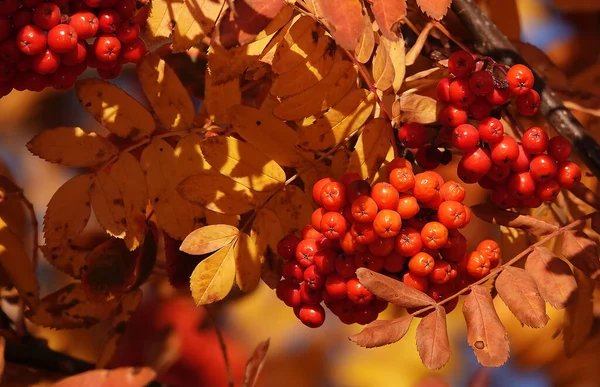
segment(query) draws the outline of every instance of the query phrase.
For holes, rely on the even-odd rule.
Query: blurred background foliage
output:
[[[414,337],[415,321],[407,336],[397,344],[365,351],[347,340],[348,335],[358,332],[359,326],[346,326],[330,318],[321,329],[312,330],[302,325],[264,283],[252,294],[225,301],[210,311],[213,321],[204,310],[195,308],[190,296],[177,294],[166,283],[154,282],[145,287],[143,305],[137,313],[114,360],[115,364],[152,364],[164,370],[162,381],[174,385],[225,386],[227,378],[223,358],[212,325],[216,322],[224,333],[235,379],[240,380],[246,360],[258,342],[270,337],[271,343],[267,360],[258,385],[267,387],[336,386],[359,387],[382,386],[465,386],[473,377],[489,381],[489,386],[597,386],[600,379],[600,335],[596,332],[583,349],[571,359],[564,357],[560,333],[562,314],[547,306],[551,321],[545,328],[536,330],[521,326],[501,302],[496,302],[496,307],[508,329],[511,345],[511,360],[499,369],[481,371],[466,341],[464,321],[459,308],[449,316],[449,332],[454,355],[449,364],[440,372],[430,372],[423,367],[415,349]],[[479,0],[481,4],[509,38],[533,44],[545,52],[575,88],[600,96],[600,6],[597,0]],[[47,90],[41,93],[14,92],[0,101],[0,170],[12,174],[36,208],[38,219],[42,219],[46,204],[60,185],[78,171],[72,171],[31,156],[25,147],[26,142],[43,129],[59,126],[79,126],[91,131],[105,130],[79,106],[74,91],[59,93]],[[34,334],[46,338],[51,348],[94,363],[110,327],[101,324],[89,330],[55,331],[31,327]],[[504,259],[508,259],[530,244],[527,238],[517,234],[502,234],[499,229],[479,221],[473,221],[465,235],[474,246],[484,238],[501,239]],[[68,279],[42,260],[38,269],[42,296],[65,284]],[[13,219],[11,225],[24,233],[26,221],[24,209],[9,200],[0,205],[0,213]],[[116,83],[135,97],[145,101],[132,68],[125,70]],[[600,119],[583,114],[577,116],[596,138],[600,140]],[[197,72],[187,67],[186,78],[202,83],[203,63],[199,60]],[[575,217],[586,209],[576,203],[563,211],[562,216]],[[470,186],[468,204],[483,201],[484,193]],[[449,165],[442,173],[446,179],[453,178],[455,168]],[[170,58],[175,65],[189,62],[187,57]],[[556,216],[547,206],[545,212],[537,216]],[[588,176],[587,185],[594,189],[596,180]],[[384,317],[392,317],[396,312],[389,307]],[[190,87],[190,91],[203,90],[202,84]]]

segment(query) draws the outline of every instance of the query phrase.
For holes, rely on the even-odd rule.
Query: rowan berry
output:
[[[571,145],[569,141],[565,137],[561,136],[555,136],[549,139],[547,150],[548,154],[552,157],[558,162],[566,161],[569,157],[571,153]]]
[[[61,59],[59,55],[50,49],[46,49],[45,51],[32,57],[32,69],[36,72],[40,74],[50,74],[55,72],[59,68],[61,61]]]
[[[501,256],[500,247],[497,242],[488,239],[480,242],[476,248],[476,251],[480,252],[484,257],[489,260],[491,268],[495,268],[499,264]]]
[[[446,105],[451,103],[450,98],[450,85],[452,81],[452,78],[448,77],[446,77],[441,80],[438,83],[436,87],[436,96],[438,101]]]
[[[139,37],[140,33],[140,25],[130,21],[129,22],[125,22],[120,25],[116,32],[117,38],[123,43],[131,43],[135,41]]]
[[[570,161],[564,161],[560,163],[559,162],[556,178],[557,181],[562,188],[571,189],[576,187],[580,183],[582,175],[581,170],[576,164]]]
[[[487,174],[491,168],[492,164],[489,151],[482,148],[478,148],[463,155],[458,165],[457,170],[459,178],[464,182],[468,184],[474,183],[480,180],[483,176]]]
[[[480,139],[479,134],[476,128],[469,124],[463,124],[456,127],[453,132],[452,137],[452,145],[457,149],[464,152],[469,152],[477,148]]]
[[[429,281],[427,277],[423,276],[418,276],[409,271],[404,274],[402,278],[402,282],[407,285],[415,289],[425,293],[429,290]]]
[[[400,193],[408,191],[412,189],[414,185],[415,180],[412,168],[403,168],[396,168],[391,171],[389,175],[389,181],[392,186]]]
[[[459,241],[455,243],[452,247],[444,247],[438,250],[443,259],[453,262],[461,262],[464,258],[466,254],[467,250],[467,241],[464,235],[460,234]]]
[[[364,325],[368,324],[377,319],[378,313],[374,308],[374,302],[366,307],[360,307],[355,309],[353,313],[354,314],[354,318],[357,324]]]
[[[539,109],[540,105],[540,96],[535,90],[531,89],[524,94],[517,96],[515,101],[517,110],[521,115],[528,116],[532,116],[536,114]]]
[[[535,189],[535,182],[530,173],[531,172],[521,172],[513,174],[509,179],[508,182],[508,189],[510,193],[518,199],[521,199],[533,196]]]
[[[139,63],[144,56],[147,52],[146,46],[143,40],[138,37],[133,42],[127,43],[123,43],[121,53],[123,59],[125,63]]]
[[[520,207],[529,208],[537,208],[543,204],[543,200],[536,196],[532,196],[533,197],[522,199],[520,201]],[[539,186],[545,184],[547,184],[547,181],[546,183],[542,183],[536,186],[536,194],[537,196],[537,191]]]
[[[104,9],[98,14],[99,28],[101,32],[108,33],[112,33],[116,32],[119,26],[121,21],[120,16],[115,10],[111,9]]]
[[[352,235],[351,231],[348,231],[339,239],[340,243],[340,248],[347,254],[352,254],[358,251],[364,251],[366,247],[356,241],[356,240]]]
[[[504,209],[515,208],[519,206],[519,200],[515,196],[510,193],[508,188],[504,185],[499,185],[493,190],[491,199],[494,204],[500,208]]]
[[[448,229],[442,223],[433,221],[428,223],[422,228],[421,233],[421,238],[424,246],[433,249],[437,249],[443,247],[446,243],[448,239]]]
[[[521,64],[516,64],[510,68],[506,75],[506,79],[509,84],[509,88],[512,93],[516,95],[522,95],[528,92],[533,86],[534,82],[534,78],[533,74],[529,68]]]
[[[48,33],[47,39],[47,43],[51,50],[56,53],[63,54],[68,52],[72,50],[77,47],[78,38],[77,34],[73,28],[67,24],[59,24],[52,28]]]
[[[398,273],[402,271],[406,262],[407,258],[404,256],[395,252],[392,252],[385,257],[383,269],[388,272],[393,273]]]
[[[340,275],[335,273],[328,276],[325,282],[325,290],[328,295],[334,300],[346,299],[347,295],[347,289],[346,280]]]
[[[290,280],[296,284],[300,284],[304,279],[304,267],[300,266],[298,262],[294,260],[290,260],[285,263],[282,268],[282,275],[284,279]]]
[[[466,196],[466,192],[464,187],[460,184],[452,180],[446,182],[441,186],[439,191],[442,196],[444,200],[450,200],[460,202],[464,200]]]
[[[383,256],[377,255],[369,251],[364,252],[360,252],[355,254],[354,261],[355,266],[358,270],[358,268],[364,267],[376,272],[380,272],[383,268],[385,263],[385,257]]]
[[[397,208],[399,201],[399,192],[390,184],[386,182],[381,182],[373,185],[371,192],[371,196],[377,205],[379,210],[389,209],[394,210]]]
[[[486,175],[490,180],[496,183],[501,183],[506,182],[510,175],[512,170],[510,166],[501,166],[497,164],[493,164],[490,170]]]
[[[58,24],[60,20],[60,9],[56,4],[52,3],[43,3],[36,7],[33,13],[33,22],[39,27],[43,29],[48,30],[52,28]]]
[[[83,40],[79,40],[74,48],[69,51],[65,53],[61,56],[61,62],[65,65],[70,66],[74,66],[85,62],[87,53],[88,47],[87,43]]]
[[[350,278],[347,282],[347,294],[349,299],[356,304],[361,305],[366,305],[370,304],[373,300],[374,296],[369,290],[360,283],[356,277]]]
[[[17,34],[17,45],[20,51],[27,55],[31,55],[31,56],[39,54],[45,51],[46,47],[47,41],[46,35],[44,33],[39,27],[31,25],[27,25],[20,30]]]
[[[110,68],[103,68],[99,67],[96,69],[98,74],[102,79],[109,80],[115,79],[119,76],[122,71],[122,63],[119,62],[121,61],[116,61],[114,66]]]
[[[304,282],[308,287],[314,290],[321,290],[325,285],[326,275],[322,274],[318,269],[316,265],[312,265],[305,269],[303,276]]]
[[[8,39],[0,43],[0,59],[1,59],[9,63],[17,63],[22,54],[18,46],[16,41],[12,39]],[[40,51],[44,51],[45,47],[44,48]],[[45,40],[45,35],[44,38]]]
[[[455,52],[449,57],[448,62],[448,67],[451,73],[457,77],[466,77],[474,71],[475,67],[475,61],[472,55],[467,52],[463,50],[460,50]]]
[[[508,136],[504,136],[501,140],[491,145],[491,158],[494,163],[503,166],[509,166],[516,161],[519,155],[519,150],[518,143],[512,137]]]
[[[480,121],[478,128],[479,136],[482,141],[492,144],[498,142],[502,140],[504,136],[504,130],[502,122],[495,118],[489,117]]]
[[[466,269],[469,275],[477,279],[485,277],[490,271],[491,264],[490,260],[479,251],[473,251],[467,255],[466,264]]]
[[[418,229],[410,227],[404,227],[400,232],[395,238],[395,243],[394,248],[395,252],[403,256],[407,257],[412,256],[416,254],[423,249],[423,243],[420,232]]]
[[[437,214],[439,222],[448,228],[458,228],[464,226],[466,216],[465,207],[462,203],[455,201],[445,201],[440,204]]]
[[[549,142],[549,138],[546,132],[542,129],[538,127],[530,127],[523,135],[522,140],[522,144],[525,151],[531,154],[539,154],[544,153],[547,149]]]
[[[401,228],[402,222],[399,213],[393,210],[383,210],[378,212],[373,222],[373,227],[378,236],[382,238],[391,238],[396,236],[399,232]]]
[[[315,265],[319,270],[319,273],[326,275],[333,274],[336,270],[335,263],[337,256],[336,249],[332,248],[323,248],[314,254],[313,261]]]
[[[430,255],[424,252],[419,252],[410,259],[408,263],[408,267],[411,273],[417,276],[427,276],[434,270],[435,264],[434,258]]]
[[[326,238],[331,239],[339,239],[347,230],[347,223],[345,218],[339,212],[335,212],[331,211],[324,214],[321,219],[320,226],[320,231]]]
[[[374,230],[372,223],[355,223],[351,225],[350,231],[355,240],[359,243],[364,245],[368,245],[373,242],[377,239],[377,235]]]
[[[423,202],[427,202],[435,199],[439,192],[441,185],[436,175],[430,171],[419,173],[420,174],[415,175],[415,183],[413,189],[413,195],[418,201]]]
[[[72,66],[67,66],[61,65],[55,72],[51,74],[49,80],[50,84],[54,89],[59,90],[65,90],[69,89],[75,85],[78,75],[78,70]]]
[[[325,208],[330,211],[339,211],[345,206],[346,202],[346,189],[343,184],[338,182],[333,181],[324,185],[320,193],[320,204]]]
[[[428,276],[430,283],[435,284],[444,284],[453,279],[456,278],[457,274],[458,274],[455,268],[448,262],[444,260],[437,260],[435,264],[434,268]],[[433,286],[430,287],[430,293],[433,289]]]
[[[294,307],[301,306],[302,302],[299,289],[299,286],[290,280],[283,280],[278,283],[276,287],[276,296],[288,306],[290,307]]]
[[[480,70],[473,72],[469,78],[469,86],[471,91],[475,94],[479,96],[484,96],[492,91],[494,87],[494,79],[491,73],[487,71],[483,70]]]
[[[414,122],[408,122],[401,127],[398,132],[398,139],[402,144],[404,146],[408,148],[417,148],[421,147],[425,144],[427,136],[425,127],[421,124]]]
[[[376,203],[374,199],[368,196],[360,196],[353,202],[351,208],[351,212],[353,217],[356,222],[364,223],[368,223],[373,221],[377,214],[378,208]]]
[[[304,305],[300,307],[298,314],[300,321],[305,325],[311,328],[316,328],[322,326],[325,320],[325,311],[321,305]]]
[[[440,164],[442,154],[440,150],[436,147],[431,144],[426,144],[417,150],[415,156],[415,160],[417,164],[426,170],[431,170],[437,168]]]
[[[306,304],[319,304],[322,300],[322,291],[313,289],[309,287],[306,281],[303,281],[299,286],[300,297],[302,302]]]
[[[420,208],[417,199],[413,196],[409,194],[400,194],[399,199],[399,203],[396,212],[400,215],[401,219],[408,219],[413,217],[419,212]]]
[[[321,232],[321,221],[323,217],[324,214],[328,212],[327,210],[322,207],[320,207],[314,211],[313,212],[311,216],[311,224],[315,230]]]
[[[14,64],[10,64],[4,61],[0,60],[0,82],[7,82],[11,80],[14,76],[16,72]]]
[[[444,126],[453,128],[459,125],[467,123],[468,119],[468,113],[466,109],[452,105],[447,105],[439,111],[437,118],[439,123]]]
[[[394,245],[395,241],[394,238],[386,238],[376,237],[376,239],[367,246],[368,250],[372,253],[380,257],[384,257],[391,253],[394,249]]]
[[[311,226],[313,225],[307,225],[302,229],[301,234],[301,238],[304,239],[313,239],[318,241],[325,237],[318,231]]]
[[[119,56],[121,49],[121,43],[114,35],[104,34],[96,38],[92,47],[94,51],[95,57],[101,62],[107,63],[108,62],[115,62]]]
[[[456,78],[451,82],[450,87],[450,98],[452,103],[456,106],[466,108],[474,102],[476,98],[476,94],[470,89],[468,80],[463,78]]]
[[[556,175],[557,171],[557,164],[555,160],[550,156],[544,154],[538,155],[533,158],[530,164],[530,173],[533,179],[537,182],[543,182],[552,179]]]
[[[318,252],[319,248],[316,240],[312,239],[305,239],[300,241],[295,250],[295,255],[297,260],[302,266],[307,267],[311,266],[314,262],[314,255]]]
[[[516,160],[510,165],[510,170],[517,172],[523,172],[528,170],[532,159],[532,156],[523,148],[522,144],[518,144],[519,154]]]
[[[367,181],[363,180],[355,180],[347,185],[346,194],[347,198],[347,202],[351,204],[360,196],[369,196],[371,191],[371,186]]]
[[[497,183],[494,181],[488,176],[489,172],[488,173],[477,182],[481,188],[488,190],[493,190],[495,187]]]
[[[94,37],[98,31],[99,27],[99,21],[97,17],[92,12],[86,11],[82,11],[74,14],[70,17],[69,21],[69,25],[74,28],[76,32],[79,39],[84,40]]]
[[[476,120],[481,120],[486,118],[492,113],[493,107],[484,97],[477,97],[477,99],[468,107],[468,111],[472,118]]]

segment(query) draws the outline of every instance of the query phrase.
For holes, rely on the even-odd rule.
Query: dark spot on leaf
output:
[[[259,126],[263,123],[259,120],[257,120],[256,123],[257,126]]]
[[[102,98],[103,94],[102,92],[98,92],[97,95],[98,98]]]
[[[113,205],[120,206],[124,206],[124,201],[120,198],[118,198],[113,200]]]
[[[84,105],[85,107],[89,107],[93,105],[91,104],[93,103],[89,102]]]
[[[114,331],[115,333],[120,335],[124,333],[125,331],[127,326],[127,322],[125,321],[121,321],[115,326]]]
[[[314,42],[317,42],[319,39],[319,35],[318,31],[314,30],[312,32],[311,30],[311,35]]]
[[[485,345],[483,341],[477,341],[474,343],[474,347],[480,350],[481,350],[485,348]]]
[[[159,198],[157,197],[155,197],[154,200],[155,203],[158,203],[159,202]]]
[[[159,147],[159,151],[162,152],[163,150],[162,146],[160,149]]]

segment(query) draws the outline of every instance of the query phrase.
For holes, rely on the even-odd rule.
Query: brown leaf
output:
[[[399,99],[394,101],[392,108],[392,113],[394,121],[409,122],[415,122],[423,124],[431,124],[437,121],[437,114],[438,104],[436,100],[426,96],[415,94],[402,95]]]
[[[414,64],[421,52],[430,33],[434,26],[431,22],[428,22],[421,31],[416,41],[410,49],[406,54],[405,62],[406,61],[406,66],[410,66]]]
[[[255,384],[259,375],[265,360],[269,347],[270,339],[268,339],[258,344],[249,360],[246,365],[245,371],[241,386],[244,387],[253,387]]]
[[[398,40],[401,35],[401,20],[406,16],[407,10],[406,0],[368,0],[371,4],[371,8],[383,36],[393,41]]]
[[[508,266],[502,272],[496,280],[495,285],[499,295],[512,313],[524,324],[533,328],[540,328],[546,325],[549,319],[545,309],[545,303],[540,295],[533,277],[524,269]]]
[[[451,4],[452,0],[417,0],[417,3],[420,8],[425,14],[433,19],[438,20],[442,19],[446,14]]]
[[[315,0],[318,8],[317,14],[324,18],[324,22],[328,27],[337,43],[344,48],[352,51],[357,45],[365,27],[365,24],[362,13],[362,6],[360,0]]]
[[[150,368],[146,367],[142,368],[124,367],[111,370],[104,369],[89,371],[63,379],[51,387],[79,387],[83,386],[90,387],[144,387],[156,378],[156,372]]]
[[[365,27],[362,33],[357,46],[354,51],[355,57],[358,62],[365,64],[370,60],[372,54],[375,47],[375,34],[373,30],[373,24],[367,11],[363,8],[363,18],[365,21]]]
[[[487,222],[499,225],[516,228],[537,236],[548,234],[557,230],[558,226],[527,215],[522,215],[515,212],[501,209],[490,203],[482,203],[470,207],[473,213],[479,218]]]
[[[219,30],[219,39],[221,44],[226,47],[230,47],[246,44],[255,38],[258,33],[262,31],[287,3],[283,0],[237,0],[234,2],[235,12],[228,12],[227,16],[220,21]]]
[[[532,276],[537,284],[540,294],[544,300],[548,302],[556,309],[562,309],[569,305],[573,300],[573,295],[577,288],[576,281],[568,264],[555,255],[552,251],[545,247],[536,247],[532,253],[528,256],[525,264],[525,268]]]
[[[428,368],[433,370],[442,368],[449,360],[451,353],[448,336],[446,322],[446,313],[443,307],[436,305],[436,309],[422,319],[417,328],[416,335],[416,343],[419,354],[424,365]]]
[[[389,51],[389,47],[383,39],[381,41],[376,50],[373,60],[373,80],[377,89],[384,91],[391,87],[395,76],[395,70],[393,66]]]
[[[563,233],[562,246],[562,254],[576,267],[589,277],[595,280],[597,280],[600,275],[600,261],[598,253],[598,248],[595,242],[590,239],[586,234],[581,231],[568,231]]]
[[[397,342],[405,336],[409,328],[413,318],[413,315],[407,315],[391,320],[376,320],[368,324],[361,332],[349,337],[350,340],[362,347],[371,348],[391,344]]]
[[[116,180],[111,177],[105,170],[99,170],[96,174],[90,188],[91,204],[99,224],[109,235],[118,238],[124,238],[127,224],[124,199]]]
[[[488,290],[479,285],[472,287],[470,292],[465,299],[462,310],[466,321],[468,334],[468,343],[472,347],[477,358],[480,364],[486,367],[497,367],[502,365],[509,359],[509,344],[507,331],[502,324],[494,307],[492,298]]]
[[[401,282],[366,268],[360,268],[355,272],[360,282],[375,295],[400,307],[409,308],[421,307],[435,304],[434,300],[426,294],[411,287]]]
[[[569,357],[576,353],[586,342],[591,331],[594,320],[593,307],[594,282],[579,270],[575,268],[574,274],[577,284],[577,289],[575,301],[572,305],[567,306],[565,310],[564,320],[563,335],[565,352]]]

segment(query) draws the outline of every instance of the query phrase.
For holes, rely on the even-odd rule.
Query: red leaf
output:
[[[546,325],[549,319],[545,311],[545,303],[540,295],[533,277],[524,269],[508,266],[502,272],[496,280],[495,285],[499,295],[512,313],[524,324],[533,328],[540,328]]]
[[[446,313],[443,307],[436,305],[436,309],[423,318],[417,327],[416,336],[416,343],[419,354],[424,365],[430,369],[440,369],[447,363],[450,357],[451,353],[448,336],[446,322]]]
[[[473,213],[479,218],[487,222],[491,223],[520,229],[534,235],[543,235],[548,234],[557,230],[558,226],[535,218],[530,216],[518,214],[518,213],[497,208],[496,206],[490,203],[482,203],[470,207]]]
[[[562,248],[563,255],[576,267],[589,277],[595,280],[597,280],[600,275],[600,261],[598,253],[598,248],[595,242],[590,239],[586,234],[581,231],[570,231],[563,233]]]
[[[258,344],[251,357],[248,361],[246,365],[244,376],[241,387],[253,387],[255,384],[258,376],[264,363],[267,353],[269,346],[270,340],[268,339]]]
[[[425,14],[433,19],[438,20],[442,19],[446,14],[453,0],[417,0],[417,4],[418,4],[420,8]]]
[[[525,264],[525,268],[533,277],[538,287],[539,292],[543,299],[550,303],[554,308],[559,309],[565,308],[574,298],[572,297],[577,289],[576,281],[568,264],[560,259],[546,247],[536,247],[532,253],[528,256]]]
[[[369,290],[378,297],[388,301],[400,307],[409,308],[421,307],[435,304],[435,301],[430,297],[422,292],[415,289],[401,282],[381,274],[375,272],[366,268],[359,268],[356,272],[359,281]]]
[[[234,0],[234,7],[235,11],[228,10],[221,21],[219,27],[219,41],[224,47],[229,48],[238,45],[243,45],[251,41],[257,34],[263,30],[285,5],[285,0]]]
[[[594,304],[593,300],[594,286],[594,282],[579,270],[575,269],[574,272],[577,284],[576,301],[565,309],[563,334],[565,353],[569,357],[576,353],[586,342],[591,331],[594,321]]]
[[[156,372],[147,367],[139,368],[125,367],[111,370],[104,369],[89,371],[73,376],[64,379],[56,383],[51,387],[79,387],[83,386],[88,387],[144,387],[156,378]]]
[[[492,298],[488,290],[479,285],[472,287],[470,292],[465,299],[462,310],[467,324],[468,340],[469,345],[473,348],[475,354],[480,364],[486,367],[497,367],[502,365],[509,359],[509,344],[507,332],[499,318],[493,304]]]
[[[409,328],[413,318],[413,315],[407,315],[391,320],[376,320],[365,326],[361,332],[349,337],[350,340],[360,346],[368,348],[378,347],[394,343],[398,341],[405,336]]]
[[[401,35],[401,21],[406,15],[407,6],[406,4],[406,0],[368,0],[371,4],[371,8],[377,22],[381,30],[382,35],[393,41],[397,41]]]
[[[323,22],[327,26],[336,42],[341,46],[349,50],[353,50],[357,45],[365,27],[365,22],[362,13],[362,6],[360,0],[316,0],[317,10],[317,16],[324,18]]]

